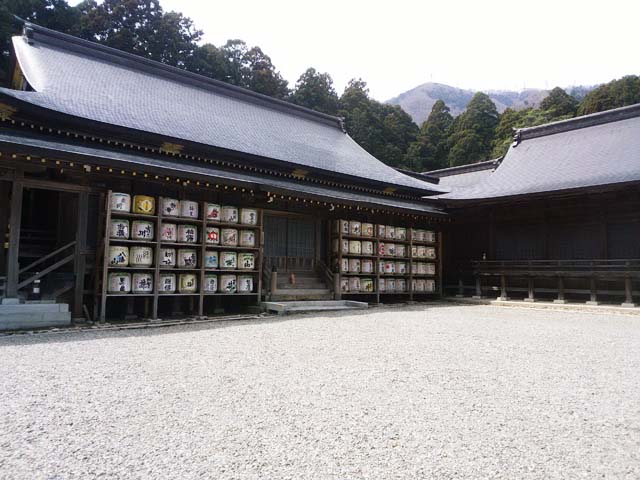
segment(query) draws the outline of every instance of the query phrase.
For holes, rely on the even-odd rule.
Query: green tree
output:
[[[548,112],[549,116],[551,119],[568,116],[573,117],[576,113],[578,105],[578,102],[575,98],[568,94],[561,87],[556,87],[549,92],[549,93],[541,102],[539,108]]]
[[[499,116],[495,105],[485,93],[477,92],[464,111],[453,124],[449,143],[450,147],[448,161],[451,166],[473,163],[488,159],[492,149],[495,131],[499,121]]]
[[[453,120],[449,107],[442,100],[438,100],[433,106],[430,115],[422,125],[415,141],[410,144],[408,148],[405,162],[408,168],[415,170],[424,171],[439,169],[447,166],[448,147],[448,136]]]
[[[265,54],[259,47],[252,47],[246,54],[243,60],[246,65],[246,71],[249,73],[244,86],[256,92],[273,97],[283,99],[289,95],[288,83],[275,68],[269,56]]]
[[[192,55],[188,59],[185,67],[188,71],[218,80],[228,82],[228,63],[221,49],[212,44],[208,43],[201,46],[196,47]]]
[[[629,75],[600,86],[587,94],[583,99],[578,108],[578,115],[584,115],[634,104],[640,102],[640,77],[635,75]]]
[[[333,80],[329,74],[317,72],[314,68],[308,68],[297,80],[295,88],[290,97],[290,99],[293,103],[331,115],[336,115],[338,107],[339,98],[333,86]]]

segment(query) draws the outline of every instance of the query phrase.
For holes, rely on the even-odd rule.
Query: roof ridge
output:
[[[556,134],[603,124],[610,123],[640,116],[640,103],[604,111],[549,123],[538,126],[517,129],[515,133],[515,138],[516,142],[529,139]]]
[[[425,172],[422,173],[425,175],[438,177],[439,179],[438,175],[447,176],[442,174],[449,174],[464,173],[470,171],[476,171],[487,170],[491,168],[495,165],[500,161],[502,157],[494,159],[463,165],[456,166]]]
[[[312,120],[327,124],[346,132],[343,118],[330,115],[262,94],[237,86],[143,57],[71,35],[59,32],[16,17],[19,21],[23,22],[24,30],[23,34],[29,42],[40,41],[54,45],[64,43],[66,48],[85,53],[89,51],[104,59],[108,59],[125,65],[166,77],[175,81],[181,81],[201,88],[214,90],[242,100],[294,114]]]

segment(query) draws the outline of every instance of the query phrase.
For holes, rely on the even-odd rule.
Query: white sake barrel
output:
[[[150,196],[142,195],[135,195],[133,198],[133,212],[137,214],[150,215],[155,215],[155,198]]]
[[[384,274],[385,272],[385,265],[384,261],[378,261],[378,271],[380,274]]]
[[[197,219],[199,215],[199,207],[198,202],[186,200],[182,200],[180,203],[180,216],[186,218],[192,218]]]
[[[416,284],[417,280],[415,279],[414,278],[411,282],[411,289],[414,293],[416,290]]]
[[[192,249],[178,249],[177,254],[177,266],[180,268],[197,268],[197,254],[196,250]]]
[[[253,230],[240,230],[239,235],[239,242],[240,246],[247,247],[255,247],[256,243],[256,232]]]
[[[205,275],[204,280],[203,291],[207,293],[213,293],[217,292],[218,288],[218,276],[216,275]]]
[[[349,291],[352,292],[359,292],[361,289],[361,285],[360,278],[358,277],[350,277],[349,280]]]
[[[396,279],[395,286],[396,291],[401,292],[407,291],[406,290],[406,280],[404,279]]]
[[[246,208],[240,209],[240,220],[242,224],[247,225],[257,225],[258,221],[258,213],[256,209]]]
[[[407,273],[406,268],[406,263],[404,262],[395,262],[395,273],[400,275],[401,274],[405,274]]]
[[[195,274],[188,273],[186,274],[180,274],[179,279],[179,287],[178,289],[180,293],[193,293],[197,292],[197,279]]]
[[[424,291],[431,293],[434,293],[436,290],[436,285],[435,280],[431,279],[427,279],[426,281],[425,279],[425,286]]]
[[[112,192],[110,202],[111,212],[131,212],[131,195],[124,193]]]
[[[362,241],[362,254],[367,255],[374,255],[374,246],[373,242],[369,241]]]
[[[178,225],[178,242],[183,243],[198,243],[198,230],[197,226],[193,225],[186,225],[180,224],[182,225]]]
[[[343,273],[345,273],[349,271],[349,259],[347,258],[342,258],[341,261],[341,266],[340,271]]]
[[[419,245],[417,248],[417,255],[415,255],[419,258],[425,258],[426,256],[426,247],[422,245]]]
[[[342,254],[348,254],[349,252],[349,240],[342,240],[341,249]]]
[[[417,247],[416,245],[412,245],[411,250],[411,257],[413,258],[417,258]]]
[[[414,274],[418,274],[418,263],[416,262],[412,262],[411,265],[411,273]]]
[[[207,206],[206,212],[206,216],[207,220],[214,221],[220,221],[221,217],[221,206],[218,204],[208,203]]]
[[[206,243],[209,244],[219,244],[220,242],[220,229],[217,227],[206,227]]]
[[[386,283],[386,291],[389,292],[394,292],[396,289],[396,283],[395,279],[391,278],[387,279],[385,279]]]
[[[225,269],[233,269],[233,270],[237,269],[237,252],[222,252],[220,255],[220,268]]]
[[[238,223],[239,218],[238,217],[238,208],[234,206],[222,206],[221,211],[221,216],[222,222],[231,223]]]
[[[378,255],[380,256],[384,256],[386,251],[386,244],[383,242],[379,242],[378,245]]]
[[[419,292],[424,292],[425,290],[425,285],[426,287],[425,280],[423,279],[419,279],[417,280],[416,281],[416,288],[415,290]]]
[[[131,276],[129,273],[121,272],[114,272],[109,274],[108,279],[108,293],[131,293]]]
[[[403,240],[403,241],[407,239],[407,232],[406,228],[402,227],[396,227],[395,232],[395,238],[398,240]]]
[[[110,238],[115,239],[130,239],[130,223],[128,220],[120,219],[111,219],[110,224]]]
[[[377,236],[380,238],[386,238],[386,233],[385,231],[386,229],[384,225],[378,225],[377,228]]]
[[[162,248],[160,251],[160,265],[164,267],[175,267],[177,262],[176,259],[176,250],[172,248]]]
[[[253,277],[250,275],[239,275],[238,278],[238,291],[241,293],[249,293],[253,292]]]
[[[396,254],[396,244],[391,243],[387,243],[385,249],[386,256],[395,256]]]
[[[362,231],[362,236],[369,237],[373,237],[374,235],[374,228],[373,224],[369,223],[362,223],[361,229]]]
[[[379,280],[378,278],[378,283],[379,291],[382,292],[386,291],[386,283],[385,279],[381,278]]]
[[[168,223],[161,223],[161,240],[167,242],[177,242],[177,228],[176,224]]]
[[[132,276],[132,292],[140,294],[143,293],[153,293],[153,274],[149,273],[134,273]]]
[[[174,293],[176,290],[176,278],[175,274],[168,274],[164,273],[159,275],[158,289],[159,293]]]
[[[352,273],[360,273],[361,271],[361,264],[360,259],[355,258],[351,258],[350,260],[349,258],[349,272]]]
[[[435,243],[436,241],[436,233],[433,231],[425,231],[425,241],[431,243]]]
[[[420,275],[426,275],[427,273],[427,264],[422,262],[418,262],[417,265],[418,269],[417,273]]]
[[[339,224],[342,235],[348,235],[349,233],[349,222],[346,220],[339,220]]]
[[[364,259],[361,263],[361,269],[362,273],[373,273],[373,261],[368,259]]]
[[[219,288],[221,293],[235,293],[237,290],[237,279],[236,275],[220,275],[220,283]]]
[[[154,239],[154,226],[152,222],[146,221],[136,220],[131,223],[131,238],[135,240],[146,240],[150,241]]]
[[[384,273],[387,274],[394,274],[395,272],[395,262],[391,261],[386,261],[388,262],[384,262]]]
[[[420,242],[426,242],[426,231],[422,229],[418,229],[420,230],[417,230],[417,236],[416,240]]]
[[[180,214],[180,203],[177,199],[169,198],[162,198],[161,207],[162,215],[166,217],[178,217]]]
[[[223,228],[221,231],[221,244],[224,246],[238,246],[238,229]]]
[[[255,254],[251,253],[247,253],[241,252],[243,253],[238,253],[238,269],[247,270],[253,270],[255,267]]]
[[[359,236],[361,235],[361,222],[357,221],[350,221],[349,224],[349,233],[350,235]]]
[[[412,228],[411,231],[411,238],[413,241],[417,241],[418,239],[418,230]]]
[[[367,292],[373,292],[374,290],[374,284],[373,279],[369,278],[363,278],[361,281],[361,287],[362,291]]]
[[[216,251],[212,251],[208,250],[205,254],[204,261],[204,267],[208,269],[218,269],[219,267],[219,259],[218,252]]]
[[[129,248],[125,246],[109,246],[109,266],[118,266],[125,267],[129,265],[129,261],[130,255]]]
[[[395,256],[404,258],[406,255],[406,246],[403,244],[396,244],[395,247]]]
[[[425,254],[426,258],[433,259],[437,258],[436,257],[436,249],[432,247],[428,247],[427,249],[426,247],[426,252]]]
[[[361,254],[361,242],[357,240],[352,240],[350,241],[349,242],[349,253],[352,254]]]
[[[426,263],[425,266],[425,273],[428,275],[435,275],[436,271],[436,265],[433,263]]]
[[[340,279],[340,291],[343,293],[349,292],[349,279],[344,277]]]
[[[386,238],[389,239],[395,239],[395,227],[393,226],[386,226],[385,228],[386,234]]]
[[[141,267],[149,267],[153,265],[153,248],[149,247],[141,246],[135,246],[130,248],[130,257],[129,262],[130,266]]]

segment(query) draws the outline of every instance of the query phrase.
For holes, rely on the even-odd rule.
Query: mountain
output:
[[[449,107],[452,115],[457,116],[464,110],[476,91],[463,89],[437,83],[425,83],[399,95],[387,101],[387,103],[400,105],[406,112],[410,114],[415,122],[419,125],[426,119],[431,110],[434,103],[439,99],[443,100]],[[495,104],[499,112],[504,111],[508,106],[517,110],[529,107],[536,107],[547,94],[549,90],[533,89],[526,89],[519,92],[515,91],[497,90],[486,92]],[[592,87],[579,87],[585,89],[589,89]],[[580,93],[584,95],[582,89]]]

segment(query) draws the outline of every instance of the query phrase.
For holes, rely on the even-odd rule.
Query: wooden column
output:
[[[8,243],[6,235],[7,233],[9,222],[9,208],[0,208],[0,276],[6,276],[7,260],[7,249]],[[0,181],[0,205],[8,206],[10,203],[10,190],[11,184],[6,181]]]
[[[481,281],[480,274],[476,275],[475,284],[475,295],[472,297],[475,299],[483,299],[482,294]]]
[[[508,295],[507,297],[506,282],[506,276],[502,273],[500,276],[500,285],[501,291],[500,296],[496,299],[500,301],[505,301],[509,300]]]
[[[73,312],[73,321],[84,321],[83,312],[83,300],[85,284],[86,260],[86,247],[88,220],[88,210],[89,196],[87,192],[80,192],[78,197],[77,223],[75,257],[74,263],[75,285]]]
[[[460,272],[458,283],[458,294],[455,295],[456,298],[463,298],[464,296],[464,285],[462,277]]]
[[[563,304],[567,303],[566,299],[565,301],[564,282],[563,277],[558,277],[558,295],[557,299],[554,300],[554,303]]]
[[[534,281],[533,277],[529,276],[527,280],[528,280],[528,296],[523,300],[526,302],[535,302],[534,287]]]
[[[634,307],[636,306],[634,302],[633,301],[632,286],[632,282],[630,277],[626,277],[625,280],[625,302],[621,305],[624,307]]]
[[[585,303],[588,305],[598,305],[599,303],[597,300],[597,290],[596,279],[597,278],[593,277],[590,280],[590,300]]]
[[[7,276],[6,295],[7,299],[17,299],[17,287],[19,280],[19,250],[23,196],[23,182],[22,175],[20,172],[20,177],[13,181],[11,197],[9,226],[10,230],[9,239],[9,247],[7,255]]]

